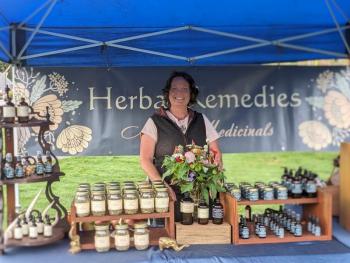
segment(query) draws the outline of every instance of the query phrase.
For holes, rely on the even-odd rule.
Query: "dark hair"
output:
[[[168,109],[170,107],[169,92],[170,92],[171,84],[174,78],[178,77],[182,77],[189,85],[190,89],[190,100],[188,106],[190,106],[196,103],[197,102],[197,98],[199,91],[192,76],[185,72],[174,71],[170,76],[166,82],[166,86],[162,89],[164,98],[165,105]]]

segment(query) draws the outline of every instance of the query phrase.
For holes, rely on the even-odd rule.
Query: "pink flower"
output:
[[[193,163],[195,160],[195,154],[193,152],[189,151],[185,153],[186,162],[189,163]]]

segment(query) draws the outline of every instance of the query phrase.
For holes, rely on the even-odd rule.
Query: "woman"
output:
[[[215,162],[222,167],[222,155],[217,141],[219,136],[215,129],[206,116],[190,109],[189,107],[196,103],[196,99],[198,94],[198,90],[192,77],[188,74],[184,72],[174,72],[167,81],[163,92],[166,108],[162,108],[151,117],[147,121],[141,132],[140,157],[141,166],[148,176],[151,181],[160,180],[163,171],[161,166],[165,155],[172,155],[176,146],[180,144],[184,146],[193,142],[197,145],[204,146],[207,140],[209,141],[209,147],[215,154]],[[178,200],[181,197],[179,189],[175,186],[171,186],[175,192]],[[175,209],[177,222],[179,219],[180,213],[178,207],[178,201]],[[166,178],[167,184],[170,179]]]

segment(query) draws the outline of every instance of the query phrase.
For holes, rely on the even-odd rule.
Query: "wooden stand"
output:
[[[332,195],[326,188],[318,191],[318,198],[304,198],[281,200],[269,200],[247,201],[249,200],[238,201],[228,193],[225,194],[223,199],[225,211],[225,220],[231,224],[232,228],[232,240],[234,244],[254,244],[275,243],[298,242],[312,241],[331,240],[332,238]],[[315,215],[319,218],[322,231],[322,236],[317,237],[307,232],[304,219],[302,220],[303,230],[303,236],[299,237],[296,237],[288,233],[286,233],[284,238],[279,238],[267,231],[267,238],[260,238],[254,235],[253,225],[248,225],[251,234],[249,239],[240,239],[238,230],[239,222],[238,206],[243,205],[267,205],[269,204],[294,204],[303,205],[303,213],[306,217],[309,214]]]
[[[340,204],[340,223],[346,230],[350,231],[350,193],[349,189],[350,183],[350,143],[342,143],[341,145],[340,158],[340,200],[339,198]]]
[[[64,175],[60,170],[59,163],[55,155],[51,151],[50,146],[46,141],[44,137],[44,133],[49,130],[49,125],[53,124],[49,119],[50,115],[46,115],[46,120],[39,120],[33,119],[27,123],[0,123],[0,127],[5,133],[5,139],[4,148],[4,153],[11,153],[14,157],[14,144],[13,129],[15,128],[40,126],[38,137],[38,141],[41,147],[44,152],[49,151],[51,155],[55,160],[55,164],[53,167],[53,173],[50,175],[39,176],[37,175],[33,175],[29,177],[10,179],[3,178],[1,173],[0,188],[0,253],[3,254],[5,247],[20,246],[39,246],[51,243],[63,238],[65,233],[68,229],[68,225],[66,221],[67,212],[63,205],[59,202],[59,197],[54,194],[51,186],[53,182],[58,181],[60,176]],[[15,193],[14,188],[15,184],[30,183],[35,183],[38,182],[47,182],[45,192],[46,197],[49,203],[54,202],[53,209],[57,211],[60,220],[53,230],[53,237],[47,238],[40,236],[36,239],[23,238],[22,240],[13,240],[15,239],[4,240],[3,235],[3,221],[4,213],[3,215],[4,208],[3,187],[7,186],[7,221],[9,225],[17,216],[15,209]]]
[[[71,227],[70,234],[71,238],[78,235],[80,238],[80,249],[85,250],[95,249],[94,240],[94,230],[86,231],[79,231],[79,224],[82,223],[107,222],[115,221],[116,222],[120,219],[143,220],[155,218],[165,218],[165,228],[149,228],[150,232],[150,245],[158,245],[159,237],[166,237],[175,238],[174,211],[174,204],[173,193],[169,190],[169,212],[163,213],[136,214],[130,215],[123,214],[119,215],[92,216],[81,217],[77,217],[75,208],[74,203],[71,207],[70,220],[71,218]],[[113,248],[114,246],[114,239],[110,238],[110,247]],[[130,245],[134,246],[133,242],[131,241]]]

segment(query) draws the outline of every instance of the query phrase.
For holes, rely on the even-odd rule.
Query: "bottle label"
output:
[[[300,184],[293,184],[292,193],[295,194],[301,194],[302,192],[302,185]]]
[[[89,202],[85,202],[83,203],[75,203],[76,212],[78,216],[82,214],[89,214],[90,212],[90,204]]]
[[[309,193],[316,193],[317,191],[317,187],[315,183],[308,183],[306,186],[306,192]]]
[[[110,247],[110,243],[109,236],[95,236],[95,247],[98,248],[103,248]]]
[[[192,202],[181,202],[180,205],[180,211],[183,213],[193,213],[194,211],[194,203]]]
[[[197,217],[201,219],[205,219],[209,218],[209,208],[198,208],[198,213]]]
[[[36,165],[36,174],[43,174],[44,172],[44,165],[40,163]]]
[[[45,164],[45,172],[48,173],[52,173],[52,169],[53,167],[51,163],[47,162]]]
[[[18,177],[23,177],[24,176],[24,172],[23,167],[16,167],[15,172],[15,176]]]
[[[91,210],[94,212],[105,212],[106,210],[106,204],[104,200],[102,201],[98,201],[92,200],[91,203]]]
[[[134,210],[138,209],[138,199],[124,199],[124,209],[127,210]]]
[[[143,209],[154,209],[154,199],[152,198],[140,198],[140,207]]]
[[[23,238],[22,229],[21,227],[16,227],[14,230],[14,238],[17,239],[21,239]]]
[[[14,178],[14,170],[13,168],[9,166],[10,167],[4,167],[4,174],[6,178],[10,179]]]
[[[36,226],[34,227],[30,227],[29,230],[29,237],[32,238],[37,238],[38,236],[37,228]]]
[[[294,235],[297,236],[302,236],[302,229],[301,225],[297,225],[294,230]]]
[[[221,218],[219,219],[223,218],[224,212],[223,214],[223,209],[221,208],[213,208],[212,213],[213,218]]]
[[[44,231],[44,224],[42,222],[38,222],[37,225],[38,234],[42,234]]]
[[[16,113],[15,112],[15,107],[11,106],[4,106],[3,109],[3,117],[6,118],[10,118],[15,117]]]
[[[52,226],[50,225],[45,225],[44,228],[44,236],[48,237],[52,236],[53,232],[52,234]]]
[[[162,198],[156,198],[155,201],[155,206],[158,208],[168,208],[169,206],[169,197],[166,197]]]
[[[29,115],[29,107],[27,106],[18,106],[17,109],[17,116],[20,117],[28,117]]]
[[[148,233],[146,234],[135,234],[134,237],[135,246],[145,246],[149,245],[149,237]]]
[[[130,239],[129,235],[115,235],[115,246],[129,246],[130,244]]]
[[[122,199],[118,199],[116,200],[108,200],[107,202],[108,206],[108,210],[121,210],[123,209],[122,204]]]
[[[28,235],[29,231],[29,227],[28,224],[24,224],[23,226],[22,224],[22,232],[24,236]]]

